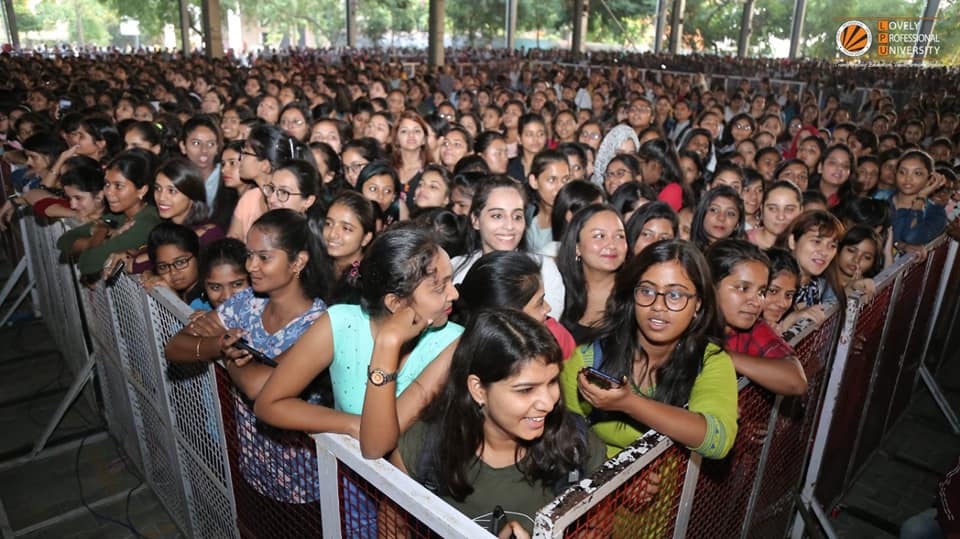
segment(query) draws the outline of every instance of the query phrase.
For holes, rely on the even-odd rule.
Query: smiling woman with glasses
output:
[[[722,327],[709,268],[703,254],[691,243],[680,240],[665,240],[653,244],[628,261],[618,273],[602,319],[588,344],[578,347],[563,367],[560,379],[565,403],[571,410],[588,418],[593,431],[607,443],[607,455],[612,456],[653,428],[707,458],[722,459],[731,448],[737,432],[737,392],[735,372],[729,355],[719,346]],[[586,367],[595,368],[621,381],[618,385],[602,387],[580,371]]]

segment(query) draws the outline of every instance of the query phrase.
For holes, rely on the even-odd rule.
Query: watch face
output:
[[[382,385],[384,382],[384,376],[381,370],[376,370],[370,373],[370,381],[375,385]]]

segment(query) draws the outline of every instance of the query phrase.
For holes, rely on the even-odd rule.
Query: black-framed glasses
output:
[[[169,263],[157,263],[154,268],[156,274],[160,275],[168,273],[172,270],[182,270],[186,268],[194,257],[191,255],[180,257]]]
[[[265,197],[269,198],[275,194],[278,201],[281,202],[285,202],[289,199],[291,195],[303,195],[299,192],[293,192],[281,187],[277,187],[276,185],[270,183],[260,187]]]
[[[256,153],[251,151],[243,150],[242,149],[240,153],[239,160],[242,161],[245,155],[246,156],[250,156],[256,159],[258,159],[258,157]]]
[[[684,310],[688,304],[690,299],[697,295],[677,290],[669,290],[665,292],[659,292],[655,288],[648,286],[642,285],[635,288],[634,293],[634,298],[636,305],[643,307],[648,307],[654,304],[661,295],[664,299],[664,303],[668,310],[676,312]]]

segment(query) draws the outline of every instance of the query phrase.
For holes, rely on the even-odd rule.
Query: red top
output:
[[[769,358],[781,358],[795,355],[794,351],[786,341],[763,320],[759,320],[750,330],[744,331],[735,330],[727,333],[724,350],[745,354],[756,357]]]

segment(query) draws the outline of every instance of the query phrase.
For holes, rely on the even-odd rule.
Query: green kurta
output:
[[[715,345],[711,344],[706,347],[704,367],[694,382],[689,399],[688,410],[702,415],[707,423],[707,433],[701,446],[690,449],[707,458],[722,459],[731,449],[737,433],[737,381],[734,367],[728,354]],[[640,438],[648,428],[624,414],[605,414],[591,425],[592,430],[607,444],[607,457],[612,457],[625,447]],[[593,408],[579,393],[577,386],[577,374],[584,366],[594,366],[594,343],[577,347],[569,360],[564,363],[561,375],[561,387],[566,405],[573,412],[586,417],[590,416]],[[650,388],[647,395],[634,388],[635,392],[648,398],[652,395],[655,388]]]
[[[155,207],[148,204],[133,217],[134,223],[129,229],[114,237],[107,239],[98,246],[87,249],[80,253],[77,266],[82,276],[99,273],[110,254],[131,249],[137,249],[146,244],[147,238],[150,232],[161,220]],[[68,231],[59,238],[57,244],[62,253],[68,256],[74,244],[78,239],[91,236],[94,223],[87,223]],[[122,214],[112,214],[121,227],[126,221],[126,216]]]

